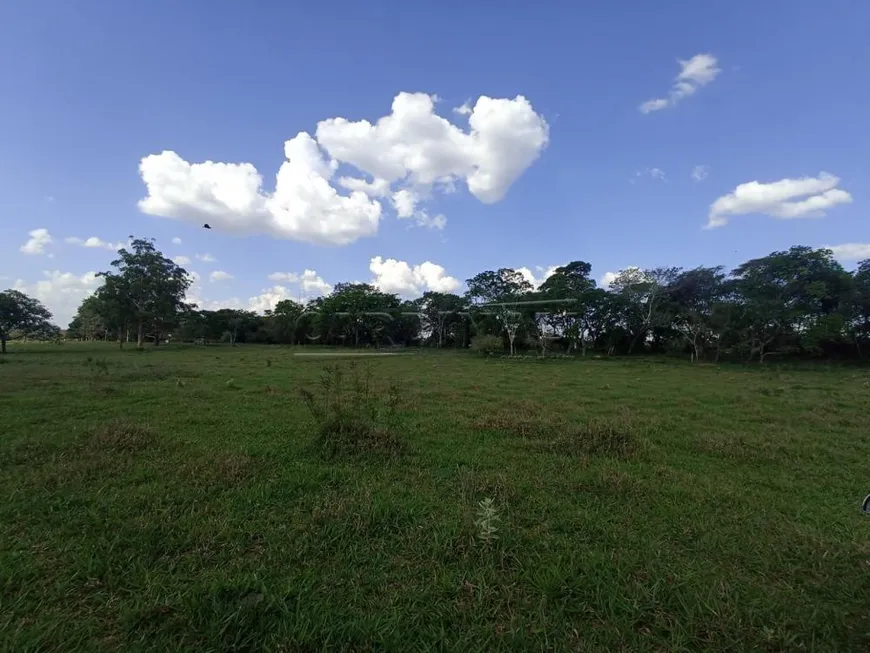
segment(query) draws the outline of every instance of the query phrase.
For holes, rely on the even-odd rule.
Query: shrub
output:
[[[472,350],[485,355],[489,355],[502,352],[505,348],[501,337],[495,335],[483,334],[473,337],[471,340],[470,347]]]
[[[340,365],[330,365],[325,367],[319,383],[314,391],[304,388],[299,391],[303,401],[317,423],[317,440],[322,452],[328,457],[374,452],[382,454],[395,454],[401,450],[403,444],[393,433],[391,429],[400,398],[399,387],[392,382],[385,393],[376,393],[372,387],[372,376],[368,369],[363,370],[355,363],[350,363],[347,368],[349,375]]]

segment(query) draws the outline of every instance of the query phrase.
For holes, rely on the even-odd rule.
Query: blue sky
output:
[[[153,237],[166,255],[187,257],[198,278],[193,297],[204,306],[229,305],[262,308],[279,298],[311,294],[341,280],[372,281],[409,295],[428,288],[445,289],[484,269],[525,266],[539,278],[548,267],[579,259],[590,261],[597,278],[626,266],[733,264],[792,245],[854,245],[836,250],[847,266],[870,251],[867,217],[870,138],[868,125],[870,4],[852,1],[509,3],[253,3],[154,0],[141,3],[58,1],[4,3],[0,16],[0,285],[19,287],[43,299],[64,326],[79,301],[97,283],[90,273],[108,268],[111,249],[66,242],[69,237],[121,244],[130,235]],[[359,140],[359,126],[318,131],[318,123],[334,118],[377,123],[400,93],[437,95],[431,109],[454,128],[426,113],[426,95],[407,96],[412,110],[367,140]],[[388,184],[350,199],[340,177],[371,180],[409,152]],[[299,145],[280,194],[274,177],[285,160],[285,144],[303,131],[312,137]],[[209,161],[252,165],[262,177],[262,188],[244,186],[251,168],[183,168]],[[403,188],[421,200],[398,218],[394,194]],[[139,173],[142,158],[166,151],[177,157],[151,159],[152,189]],[[656,97],[669,106],[645,113],[639,107]],[[717,228],[705,229],[717,199],[716,220]],[[318,174],[316,198],[304,184]],[[704,166],[706,179],[692,179],[695,167]],[[685,64],[684,87],[672,95]],[[234,278],[209,281],[216,270]],[[453,111],[467,102],[474,114]],[[37,244],[25,245],[38,228]]]

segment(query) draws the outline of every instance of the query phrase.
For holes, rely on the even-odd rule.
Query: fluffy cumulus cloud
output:
[[[332,290],[332,285],[326,282],[315,270],[305,269],[302,274],[290,272],[276,272],[269,275],[268,279],[273,281],[298,284],[303,297],[307,298],[329,294]]]
[[[179,237],[173,237],[171,241],[173,245],[181,245],[182,243],[182,239]]]
[[[217,259],[208,253],[201,254],[197,253],[195,258],[204,262],[216,262]]]
[[[148,191],[148,196],[139,202],[140,210],[148,214],[208,223],[213,227],[236,233],[265,233],[275,237],[316,243],[343,245],[376,232],[381,215],[381,205],[359,190],[343,196],[329,183],[337,166],[335,162],[327,161],[314,139],[308,133],[302,132],[285,143],[285,161],[278,171],[274,193],[263,191],[261,176],[250,163],[188,163],[172,150],[147,156],[140,162],[140,173]]]
[[[124,243],[113,243],[105,241],[96,236],[92,236],[85,239],[83,239],[76,237],[67,237],[64,241],[68,244],[78,245],[87,248],[94,248],[105,249],[111,251],[116,251],[124,247]]]
[[[370,283],[384,292],[397,294],[407,297],[417,297],[428,291],[443,292],[447,293],[456,291],[460,285],[459,280],[446,274],[445,269],[441,266],[427,261],[418,265],[411,265],[404,261],[393,259],[384,259],[380,255],[371,259],[369,267],[374,277]]]
[[[53,322],[62,328],[66,327],[72,319],[83,299],[92,294],[102,284],[102,280],[93,270],[82,275],[55,270],[42,272],[44,278],[33,283],[29,283],[22,279],[18,279],[14,284],[13,288],[41,301],[53,314]]]
[[[698,54],[687,60],[678,60],[681,70],[674,80],[673,84],[667,97],[655,98],[642,103],[639,107],[640,112],[645,114],[675,106],[683,99],[695,93],[699,88],[708,84],[714,80],[721,71],[716,57],[710,54]]]
[[[484,203],[493,203],[502,199],[510,186],[539,156],[549,139],[547,122],[536,113],[526,98],[498,99],[481,96],[467,114],[470,129],[465,131],[434,113],[434,97],[423,93],[399,93],[393,101],[391,113],[374,123],[334,118],[319,122],[316,133],[318,142],[335,159],[352,165],[375,179],[426,189],[440,183],[450,185],[457,181],[465,181],[471,193]]]
[[[227,272],[222,270],[215,270],[210,273],[209,278],[211,282],[217,282],[221,281],[230,280],[234,278],[234,276]]]
[[[829,245],[824,247],[831,250],[836,258],[843,261],[858,261],[870,259],[870,243],[845,243],[838,245]]]
[[[398,214],[425,227],[442,228],[446,220],[441,214],[431,217],[419,203],[439,192],[450,192],[462,181],[473,195],[485,204],[500,201],[517,178],[539,157],[549,138],[547,123],[522,95],[509,100],[481,96],[467,111],[468,130],[460,128],[434,113],[434,96],[421,93],[399,93],[393,101],[391,113],[374,122],[336,117],[319,122],[314,137],[304,131],[285,143],[285,160],[278,172],[273,193],[264,189],[262,176],[251,163],[188,162],[172,150],[146,156],[140,161],[140,173],[148,195],[138,203],[141,210],[148,214],[211,224],[215,228],[244,233],[264,233],[276,237],[316,243],[344,245],[376,232],[383,213],[382,200],[389,198]],[[356,168],[357,174],[334,178],[341,163]]]
[[[849,193],[839,188],[840,179],[822,171],[818,177],[806,177],[795,179],[785,179],[769,183],[754,181],[738,185],[734,191],[717,199],[710,207],[706,228],[714,228],[726,225],[730,216],[748,214],[761,214],[780,219],[787,219],[824,216],[826,210],[839,204],[849,203],[853,200]]]
[[[529,267],[522,267],[516,268],[516,271],[522,274],[523,278],[531,284],[536,289],[548,278],[554,273],[559,266],[557,265],[547,267],[537,266],[536,265],[534,273]]]
[[[52,243],[52,238],[48,230],[44,228],[33,229],[28,233],[29,239],[19,248],[21,252],[30,255],[37,255],[46,254],[45,247]]]
[[[173,262],[180,266],[188,265],[191,263],[191,259],[186,256],[180,255],[172,258]]]

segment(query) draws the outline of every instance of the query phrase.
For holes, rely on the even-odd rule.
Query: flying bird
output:
[[[203,228],[207,229],[211,229],[211,227],[208,223],[204,223],[206,224],[203,224]]]

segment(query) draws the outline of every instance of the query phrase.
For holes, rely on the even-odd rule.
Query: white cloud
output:
[[[181,245],[182,243],[182,239],[179,237],[173,237],[171,241],[173,245]]]
[[[234,279],[234,276],[222,270],[215,270],[210,273],[209,278],[211,282],[215,282],[229,280]]]
[[[497,99],[481,96],[470,110],[466,132],[434,113],[434,96],[418,93],[400,93],[394,98],[391,113],[375,122],[330,118],[317,124],[316,140],[304,131],[285,143],[286,160],[279,169],[273,194],[263,190],[261,173],[250,163],[188,163],[172,150],[146,156],[140,161],[140,173],[149,193],[138,205],[144,213],[198,222],[207,221],[212,227],[243,233],[265,233],[277,237],[316,243],[343,245],[377,232],[383,206],[377,199],[403,189],[413,190],[419,197],[429,197],[431,192],[451,192],[457,181],[464,181],[472,194],[485,204],[501,201],[511,184],[537,159],[549,140],[548,125],[525,98]],[[364,176],[341,176],[336,183],[351,193],[343,196],[330,184],[341,162],[355,167]],[[414,214],[419,224],[443,226],[445,218]]]
[[[371,197],[384,197],[389,193],[390,185],[388,181],[383,179],[375,179],[371,182],[359,178],[351,177],[341,177],[338,181],[339,185],[349,191],[359,191]]]
[[[623,273],[628,273],[638,282],[642,281],[645,276],[645,274],[643,270],[637,266],[628,266],[617,272],[608,271],[602,275],[598,282],[598,287],[606,289],[610,289],[612,283]]]
[[[415,212],[419,197],[416,192],[406,189],[402,189],[395,192],[392,196],[392,201],[399,218],[409,218],[413,216]]]
[[[770,183],[750,182],[738,185],[732,192],[717,199],[710,207],[706,228],[714,228],[724,226],[728,221],[728,216],[758,213],[781,219],[788,219],[804,217],[819,217],[825,215],[825,210],[838,204],[850,203],[852,199],[850,193],[838,188],[841,179],[822,171],[818,177],[804,177],[797,179],[784,179]]]
[[[633,177],[627,181],[631,184],[635,183],[639,179],[643,179],[647,177],[656,181],[667,181],[668,177],[664,170],[660,168],[644,168],[641,170],[636,170]]]
[[[273,281],[280,282],[287,282],[294,283],[299,281],[299,275],[295,273],[287,272],[276,272],[268,275],[268,279]]]
[[[289,299],[294,301],[298,301],[298,297],[294,297],[291,291],[286,287],[278,285],[263,290],[260,295],[249,297],[248,306],[251,310],[261,313],[267,310],[274,310],[276,306],[280,301]]]
[[[709,166],[703,165],[696,165],[693,169],[691,173],[691,178],[696,182],[700,182],[706,179],[709,175]]]
[[[416,213],[414,217],[417,225],[426,228],[438,230],[442,230],[445,228],[447,220],[443,214],[438,214],[434,216],[430,216],[424,209]]]
[[[493,203],[502,199],[510,186],[538,157],[548,141],[548,126],[522,95],[512,99],[496,99],[480,96],[469,114],[470,131],[464,131],[434,113],[434,97],[421,93],[399,93],[393,101],[391,114],[373,124],[366,120],[352,122],[340,117],[319,122],[316,133],[318,142],[335,159],[351,164],[375,178],[427,188],[437,183],[465,179],[471,193],[484,203]]]
[[[205,262],[216,262],[217,259],[208,253],[202,254],[197,253],[195,256],[199,260]]]
[[[393,259],[384,259],[379,255],[370,260],[369,270],[376,276],[370,283],[384,292],[397,294],[408,297],[421,296],[425,291],[454,292],[460,285],[459,280],[446,274],[445,269],[441,266],[427,261],[419,265],[411,266],[406,262]]]
[[[421,199],[420,195],[415,191],[407,189],[401,189],[393,193],[391,200],[398,216],[400,219],[413,218],[418,226],[433,229],[442,230],[446,225],[446,218],[442,213],[431,217],[425,209],[416,210]]]
[[[52,242],[52,238],[48,230],[44,228],[39,228],[30,231],[28,235],[30,236],[29,240],[18,249],[23,253],[33,255],[46,254],[44,247]]]
[[[177,256],[172,258],[173,262],[180,266],[187,265],[191,263],[191,259],[186,256]]]
[[[652,99],[645,102],[640,105],[639,110],[644,114],[663,109],[668,107],[670,104],[669,100],[664,98],[658,98],[656,99]]]
[[[82,275],[55,270],[42,272],[45,278],[33,283],[28,283],[21,279],[15,281],[13,288],[37,299],[43,303],[53,314],[53,322],[63,328],[71,321],[83,299],[92,294],[102,284],[102,279],[93,270]]]
[[[599,278],[598,286],[605,289],[609,289],[613,281],[618,277],[619,273],[617,272],[608,271],[604,273],[600,279]]]
[[[316,142],[306,132],[302,132],[285,143],[285,161],[278,171],[274,193],[262,191],[262,178],[252,164],[217,163],[209,161],[192,165],[170,150],[145,157],[140,164],[140,174],[148,189],[148,196],[139,202],[140,210],[148,214],[182,219],[194,222],[207,221],[212,227],[240,233],[265,233],[276,237],[325,244],[343,245],[376,233],[381,214],[381,204],[357,190],[348,196],[340,195],[330,184],[336,165],[327,162]]]
[[[645,114],[674,106],[684,98],[694,94],[699,88],[712,82],[721,71],[717,66],[718,62],[715,56],[708,54],[698,54],[687,60],[678,60],[682,70],[676,77],[667,98],[655,98],[642,103],[638,109]]]
[[[523,267],[515,268],[516,271],[522,274],[523,278],[527,281],[536,289],[548,278],[554,273],[559,266],[557,264],[546,268],[539,266],[535,267],[536,273],[527,267]]]
[[[847,243],[838,245],[828,245],[824,248],[829,249],[833,252],[835,258],[844,261],[858,261],[870,259],[870,243]]]
[[[634,183],[639,179],[648,177],[649,178],[656,181],[667,181],[667,177],[665,171],[656,167],[644,168],[635,172],[634,178],[629,179],[629,183]]]
[[[124,243],[113,243],[105,241],[95,236],[93,236],[86,239],[82,239],[77,237],[69,237],[65,238],[65,243],[77,245],[87,248],[96,248],[105,249],[111,251],[116,251],[124,247]]]
[[[305,269],[301,275],[293,272],[276,272],[268,275],[268,279],[272,281],[299,284],[301,292],[306,298],[328,294],[332,292],[333,286],[328,283],[313,270],[309,269]]]
[[[466,116],[472,114],[471,100],[469,99],[458,107],[453,108],[453,112],[459,115]]]

